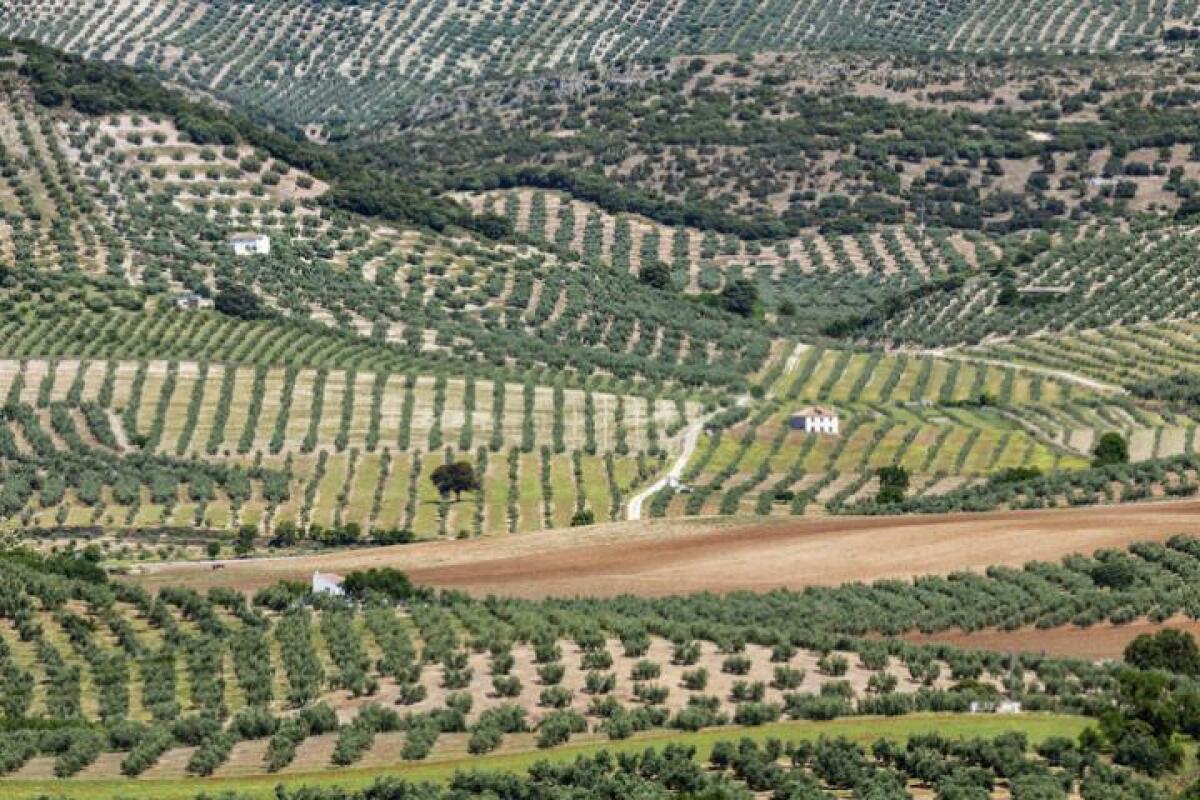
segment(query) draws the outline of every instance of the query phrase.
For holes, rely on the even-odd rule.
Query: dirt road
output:
[[[1057,510],[879,518],[841,517],[763,521],[693,520],[626,522],[589,528],[359,550],[288,559],[262,559],[234,562],[216,572],[207,563],[146,566],[134,579],[152,589],[161,585],[228,586],[252,590],[284,578],[307,580],[313,570],[339,572],[386,565],[405,570],[419,583],[482,594],[493,593],[519,596],[636,594],[652,596],[699,591],[763,590],[800,587],[983,568],[993,564],[1019,565],[1032,559],[1056,559],[1065,554],[1126,545],[1134,541],[1163,540],[1177,533],[1200,533],[1200,499],[1187,501]]]
[[[630,499],[627,509],[627,519],[633,521],[641,520],[642,508],[645,501],[666,487],[670,481],[680,479],[687,465],[694,453],[706,419],[691,423],[684,432],[682,438],[682,451],[673,463],[667,474],[650,485]]]
[[[1128,394],[1128,389],[1114,384],[1110,384],[1079,374],[1061,370],[1005,360],[976,357],[972,355],[949,352],[943,349],[935,348],[915,351],[919,355],[928,355],[943,359],[956,360],[968,363],[982,364],[1041,374],[1084,387],[1102,394],[1112,394],[1123,395]]]

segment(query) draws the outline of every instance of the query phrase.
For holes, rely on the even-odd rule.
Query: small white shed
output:
[[[321,573],[318,571],[314,571],[311,583],[311,589],[313,594],[330,594],[338,596],[344,596],[345,592],[342,586],[343,579],[342,576],[332,573]]]
[[[999,701],[972,701],[969,706],[970,713],[975,714],[987,713],[998,714],[1020,714],[1024,710],[1021,701],[1009,700],[1001,700]]]
[[[229,241],[235,255],[239,256],[258,255],[266,255],[270,253],[271,247],[270,239],[267,235],[258,233],[240,233],[230,236]]]
[[[191,310],[209,308],[213,307],[213,302],[210,298],[204,297],[193,292],[184,292],[175,295],[174,302],[177,308],[184,310]]]

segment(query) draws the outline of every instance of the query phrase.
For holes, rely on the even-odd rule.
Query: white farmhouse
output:
[[[268,235],[255,233],[238,233],[229,237],[229,242],[235,255],[239,256],[256,255],[266,255],[270,253],[271,243]]]
[[[822,406],[811,406],[799,409],[793,413],[790,419],[790,427],[794,430],[800,430],[807,434],[821,434],[838,435],[840,431],[839,416],[834,409]]]
[[[329,594],[339,596],[344,596],[345,592],[342,586],[343,579],[342,576],[332,573],[320,573],[318,570],[313,572],[311,584],[311,590],[313,594]]]

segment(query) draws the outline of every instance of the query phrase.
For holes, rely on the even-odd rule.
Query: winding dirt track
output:
[[[462,541],[445,541],[290,558],[233,561],[215,572],[208,563],[148,565],[135,580],[150,589],[165,585],[224,586],[252,590],[285,578],[307,580],[313,570],[340,572],[385,565],[405,570],[418,583],[481,594],[492,593],[527,597],[632,594],[656,596],[697,591],[768,590],[984,568],[994,564],[1018,565],[1030,560],[1053,560],[1070,553],[1125,546],[1133,541],[1162,540],[1179,533],[1200,533],[1200,500],[1042,511],[896,517],[792,519],[762,522],[719,520],[638,522]]]

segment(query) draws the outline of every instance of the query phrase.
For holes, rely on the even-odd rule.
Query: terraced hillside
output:
[[[1106,327],[1053,336],[1029,336],[968,348],[963,352],[1033,364],[1052,369],[1068,369],[1103,380],[1119,382],[1131,386],[1195,370],[1200,357],[1195,345],[1200,326],[1190,318],[1171,321],[1156,321]]]
[[[936,508],[939,495],[956,496],[1016,468],[1047,473],[1076,470],[1086,467],[1093,447],[1104,433],[1118,431],[1129,442],[1131,460],[1140,462],[1196,453],[1197,416],[1185,409],[1151,408],[1109,391],[1101,393],[1044,368],[1012,366],[996,361],[845,351],[814,347],[800,350],[770,374],[766,401],[729,426],[706,434],[682,477],[687,491],[663,490],[649,505],[655,515],[811,513],[853,506],[876,496],[880,467],[901,466],[913,477],[909,496],[915,506]],[[842,430],[839,436],[809,435],[789,427],[789,418],[798,409],[815,403],[836,409]]]
[[[281,0],[0,0],[0,795],[125,800],[366,800],[479,796],[909,800],[1165,800],[1200,796],[1190,752],[1200,728],[1200,541],[1192,536],[1200,484],[1200,356],[1194,243],[1200,202],[1200,7],[1195,0],[968,2],[964,0],[541,2]]]
[[[913,298],[912,302],[886,316],[865,320],[857,332],[872,337],[934,346],[1062,332],[1084,331],[1196,317],[1198,310],[1194,302],[1196,230],[1189,226],[1154,226],[1145,231],[1129,232],[1095,227],[1073,232],[1037,255],[1028,263],[974,276]],[[1088,367],[1086,356],[1080,366]]]
[[[5,399],[5,425],[0,428],[6,474],[3,515],[15,526],[229,528],[247,524],[267,530],[284,521],[337,530],[352,522],[366,531],[405,529],[419,536],[515,532],[568,525],[577,512],[588,511],[595,520],[619,518],[630,490],[649,475],[699,408],[687,403],[482,380],[290,367],[237,367],[226,363],[162,361],[64,361],[0,361],[0,392]],[[483,486],[459,502],[439,497],[429,476],[440,464],[465,459],[476,465]],[[78,465],[60,475],[55,467],[61,458]]]
[[[756,369],[769,347],[768,339],[748,326],[732,326],[702,307],[670,308],[663,298],[632,291],[635,281],[601,281],[550,254],[506,245],[485,246],[467,237],[380,226],[317,208],[316,200],[327,188],[311,177],[246,146],[202,146],[189,141],[165,118],[132,114],[89,120],[49,116],[15,93],[0,105],[0,142],[6,129],[13,131],[0,158],[10,165],[0,203],[12,207],[8,224],[0,225],[0,248],[21,264],[65,272],[83,271],[123,279],[158,296],[187,289],[209,297],[223,280],[256,284],[260,294],[293,319],[314,321],[390,344],[411,354],[447,354],[497,365],[534,364],[658,380],[729,383]],[[275,245],[270,259],[238,259],[225,240],[245,230],[266,234]],[[11,350],[7,354],[51,354]]]
[[[7,66],[0,106],[0,252],[17,264],[0,288],[0,357],[4,367],[11,444],[6,455],[22,478],[5,499],[9,524],[271,529],[299,522],[315,539],[358,525],[368,532],[477,536],[621,518],[632,493],[659,476],[686,442],[688,463],[670,473],[685,486],[651,484],[650,515],[835,512],[871,500],[880,469],[901,466],[912,478],[909,501],[942,497],[987,484],[996,474],[1081,470],[1103,433],[1123,434],[1135,462],[1192,454],[1196,414],[1124,396],[1053,361],[1041,364],[1001,350],[855,351],[863,343],[941,344],[1129,322],[1147,317],[1187,317],[1190,228],[1155,220],[1057,226],[1055,233],[1004,237],[957,226],[971,204],[1015,187],[995,180],[1019,162],[1037,162],[1052,175],[1043,147],[1050,100],[1066,107],[1074,90],[1095,79],[1062,125],[1079,126],[1098,113],[1109,127],[1083,162],[1118,146],[1110,110],[1154,103],[1140,92],[1178,80],[1153,64],[1118,86],[1074,67],[1053,80],[1041,64],[1022,64],[1003,92],[992,67],[973,73],[963,61],[911,85],[897,78],[839,111],[861,162],[881,134],[889,143],[869,174],[823,156],[841,134],[829,126],[845,86],[806,87],[803,58],[776,62],[709,57],[601,94],[629,112],[603,114],[591,99],[539,106],[531,133],[539,144],[515,159],[497,150],[496,186],[451,173],[456,153],[436,140],[450,125],[470,118],[464,137],[482,143],[484,120],[503,133],[487,145],[504,148],[526,134],[520,107],[454,109],[414,126],[412,142],[396,149],[402,159],[430,155],[430,189],[474,211],[456,219],[494,221],[494,238],[442,223],[425,227],[345,213],[345,176],[299,145],[217,119],[152,111],[89,112],[86,92],[68,108],[45,98],[49,67]],[[634,192],[625,211],[578,176],[541,185],[561,165],[603,169],[682,199],[716,186],[698,165],[710,161],[731,174],[772,158],[737,146],[722,156],[698,144],[697,161],[663,171],[639,154],[663,145],[682,160],[689,145],[657,126],[652,92],[673,86],[676,121],[727,148],[726,134],[761,147],[793,128],[806,131],[796,155],[824,166],[788,161],[796,179],[680,215]],[[909,175],[904,142],[935,141],[911,126],[932,108],[954,139],[982,125],[1006,150],[997,174],[982,153],[946,152],[940,167],[919,158],[924,176]],[[1181,202],[1188,195],[1190,159],[1181,141],[1151,163],[1139,160],[1147,142],[1125,151],[1131,180],[1172,182]],[[473,463],[484,486],[459,503],[439,498],[429,478],[437,467],[457,459]],[[844,418],[843,435],[805,438],[786,425],[799,405],[831,403]],[[97,461],[75,468],[65,480],[42,486],[57,453],[103,458],[106,464],[160,459],[145,469],[114,468],[122,480],[97,480]],[[600,163],[600,149],[623,125],[635,131],[633,161]],[[239,257],[229,237],[265,235],[270,254]],[[577,111],[606,125],[596,136],[561,135]],[[948,178],[952,161],[979,190],[969,198]],[[894,215],[876,203],[882,192],[899,192],[907,211]],[[344,155],[352,165],[377,165],[381,147]],[[1170,102],[1159,123],[1174,132],[1187,116]],[[783,225],[738,216],[773,207]],[[882,127],[860,127],[869,112],[886,112]],[[191,480],[189,465],[228,471]],[[246,289],[220,311],[202,306]],[[856,201],[836,203],[836,190],[852,186]],[[953,94],[980,79],[984,94]],[[859,58],[855,81],[873,75]],[[988,212],[1017,219],[1013,205]],[[706,125],[719,110],[725,132]],[[1037,201],[1059,200],[1064,184]]]
[[[694,0],[615,6],[593,0],[578,5],[499,3],[486,7],[458,0],[415,8],[395,1],[368,5],[286,0],[246,4],[88,0],[68,5],[60,0],[7,0],[0,8],[0,34],[29,38],[91,58],[150,66],[180,81],[279,118],[330,129],[355,128],[388,119],[407,104],[434,92],[497,76],[532,75],[699,53],[845,49],[1022,53],[1027,51],[1074,52],[1128,50],[1161,38],[1168,24],[1189,22],[1197,9],[1191,0],[1140,0],[1130,3],[1043,3],[1018,7],[995,1],[972,3],[927,0],[799,3],[789,0],[712,5]]]
[[[490,213],[508,219],[516,230],[544,247],[592,265],[607,266],[638,277],[644,268],[662,264],[669,269],[673,287],[692,294],[717,292],[739,277],[753,281],[765,306],[772,309],[805,309],[801,325],[812,332],[889,296],[971,268],[996,257],[999,252],[986,238],[947,231],[926,231],[915,226],[891,226],[853,236],[810,235],[760,243],[697,228],[664,225],[641,215],[608,213],[596,205],[577,200],[561,192],[525,189],[454,195],[478,213]]]

